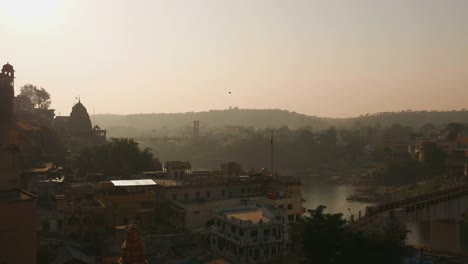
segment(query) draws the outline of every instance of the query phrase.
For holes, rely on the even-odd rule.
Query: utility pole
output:
[[[274,174],[274,140],[273,142],[274,138],[274,131],[272,128],[271,133],[271,142],[270,140],[271,146],[271,159],[270,163],[271,161],[270,172],[271,176],[275,175]]]

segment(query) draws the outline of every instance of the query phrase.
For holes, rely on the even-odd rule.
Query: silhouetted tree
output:
[[[139,144],[132,139],[124,138],[119,139],[113,138],[110,141],[103,145],[85,149],[81,153],[78,163],[78,167],[81,173],[90,172],[102,172],[107,176],[112,176],[116,175],[120,176],[124,176],[151,169],[153,160],[153,155],[149,148],[140,149]]]
[[[50,94],[43,88],[38,88],[37,86],[30,84],[26,84],[20,88],[20,92],[19,96],[25,97],[29,99],[32,104],[36,107],[42,109],[47,109],[49,108],[51,103]]]
[[[382,228],[381,232],[368,234],[352,232],[347,227],[349,223],[343,218],[343,214],[324,214],[325,206],[320,206],[313,210],[309,210],[309,216],[304,217],[304,219],[293,227],[293,248],[301,248],[307,263],[314,263],[323,264],[328,263],[343,264],[358,263],[362,264],[371,263],[395,264],[402,263],[402,256],[405,251],[405,240],[409,231],[403,226],[396,223],[391,223]],[[295,251],[296,255],[302,253]],[[301,261],[294,260],[296,263]]]

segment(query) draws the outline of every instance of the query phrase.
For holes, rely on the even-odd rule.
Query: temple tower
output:
[[[14,110],[13,106],[14,94],[14,71],[13,66],[8,63],[3,66],[3,67],[0,73],[0,123],[8,122],[14,120]]]
[[[69,126],[70,124],[70,133],[74,136],[78,136],[89,135],[93,132],[92,131],[91,121],[88,113],[87,110],[81,102],[80,99],[77,104],[76,104],[72,107],[72,111],[70,115]]]
[[[128,228],[126,233],[126,237],[125,241],[122,246],[122,255],[117,262],[120,264],[148,264],[145,254],[143,241],[142,241],[140,236],[141,232],[136,226],[135,224],[130,224]]]

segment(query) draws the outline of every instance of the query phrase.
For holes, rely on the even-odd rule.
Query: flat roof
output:
[[[261,220],[264,222],[270,221],[269,220],[267,217],[263,216],[263,211],[258,209],[254,211],[253,210],[249,210],[241,211],[230,213],[226,213],[226,215],[229,219],[232,217],[236,218],[240,220],[247,221],[252,221],[253,223],[257,223]]]
[[[136,180],[111,180],[112,184],[115,186],[144,186],[155,185],[157,184],[154,180],[150,179],[138,179]]]

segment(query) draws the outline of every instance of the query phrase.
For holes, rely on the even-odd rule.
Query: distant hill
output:
[[[406,126],[419,127],[426,123],[431,123],[435,125],[441,125],[451,122],[468,123],[468,111],[448,111],[444,112],[434,111],[415,111],[393,112],[370,114],[358,117],[350,118],[326,118],[306,115],[279,109],[236,109],[225,110],[213,110],[202,112],[172,113],[168,114],[159,113],[149,114],[114,115],[108,114],[96,115],[96,121],[103,128],[107,128],[111,136],[125,137],[134,137],[143,135],[149,131],[156,129],[177,129],[189,126],[192,126],[194,120],[199,120],[202,125],[213,127],[236,126],[248,126],[258,128],[279,127],[285,125],[291,129],[295,129],[306,126],[310,126],[315,130],[320,130],[325,129],[331,126],[346,127],[352,127],[358,125],[379,125],[383,127],[389,126],[395,123],[399,123]]]

